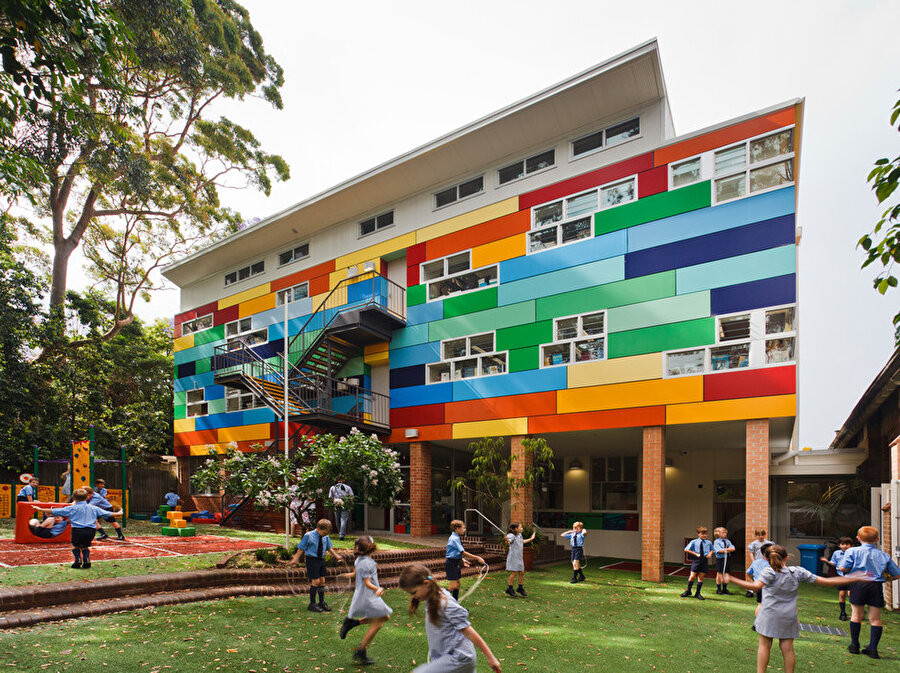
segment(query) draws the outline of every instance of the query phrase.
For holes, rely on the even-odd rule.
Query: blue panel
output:
[[[372,298],[373,295],[372,290],[373,290],[372,283],[368,282],[359,282],[348,286],[347,291],[347,303],[351,304],[364,301]]]
[[[390,354],[390,365],[392,369],[416,365],[426,364],[432,362],[437,362],[440,358],[440,342],[436,341],[393,350]]]
[[[334,397],[331,401],[330,407],[333,412],[342,414],[346,414],[351,411],[358,401],[358,398],[355,396]]]
[[[626,250],[626,232],[621,230],[537,253],[507,260],[500,263],[500,277],[501,284],[546,273],[624,254]]]
[[[247,410],[243,412],[243,425],[250,425],[274,422],[277,419],[274,411],[267,407],[263,407],[251,410]]]
[[[786,245],[781,247],[705,263],[676,270],[676,293],[682,294],[769,278],[776,276],[791,274],[796,272],[796,245]]]
[[[625,278],[632,278],[707,262],[789,244],[795,241],[794,215],[792,214],[757,223],[655,247],[628,253],[625,258]]]
[[[174,392],[182,392],[199,388],[204,388],[214,384],[214,372],[207,372],[207,373],[191,376],[184,378],[178,378],[174,380],[173,386]]]
[[[225,343],[225,339],[213,342],[178,351],[173,354],[174,358],[174,365],[180,365],[186,363],[213,356],[217,345],[221,345]]]
[[[227,427],[234,427],[244,425],[243,412],[238,412],[214,414],[214,415],[202,417],[196,417],[195,422],[195,430],[204,430],[217,429]]]
[[[191,361],[176,365],[177,369],[177,378],[182,378],[194,375],[196,370],[195,363],[194,361]]]
[[[394,389],[413,386],[418,386],[425,385],[425,365],[416,365],[411,367],[393,368],[390,371],[390,389]]]
[[[429,404],[446,403],[451,401],[452,382],[402,388],[392,391],[390,397],[390,408],[399,408]]]
[[[422,324],[413,325],[394,331],[390,344],[390,350],[424,343],[428,341],[428,326],[426,322]]]
[[[224,398],[225,394],[225,387],[221,385],[210,385],[205,388],[205,392],[204,397],[205,401],[209,401]]]
[[[313,317],[308,326],[306,324],[310,317],[309,315],[304,315],[294,319],[289,319],[288,326],[289,336],[297,335],[305,325],[307,330],[316,329],[321,329],[322,325],[322,314],[318,313]],[[268,336],[270,341],[274,341],[283,340],[283,322],[278,322],[269,326]]]
[[[275,340],[253,347],[251,350],[264,359],[273,357],[283,352],[284,344],[283,338],[281,339]]]
[[[251,315],[252,320],[251,324],[253,329],[259,329],[272,325],[278,324],[283,325],[284,317],[284,305]],[[308,297],[303,299],[292,302],[288,305],[288,314],[289,324],[291,320],[301,319],[304,323],[312,312],[312,298]]]
[[[791,274],[714,289],[711,292],[711,310],[713,315],[719,315],[765,307],[792,303],[796,301],[796,276]]]
[[[567,389],[567,367],[562,367],[551,368],[516,372],[498,376],[485,377],[453,382],[453,401],[460,401],[548,391]]]
[[[624,279],[624,256],[619,256],[552,272],[508,283],[504,282],[498,289],[498,304],[502,306],[548,296],[576,289],[600,285]]]
[[[795,191],[794,186],[716,206],[697,210],[632,227],[627,230],[628,252],[659,246],[677,241],[696,237],[790,214],[795,213]]]
[[[439,300],[408,307],[407,312],[407,325],[413,325],[435,321],[443,318],[443,300]]]

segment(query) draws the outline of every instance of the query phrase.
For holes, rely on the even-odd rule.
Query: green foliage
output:
[[[275,549],[265,548],[263,549],[257,549],[255,552],[255,556],[257,560],[269,565],[274,565],[278,556]]]
[[[879,203],[888,205],[871,233],[860,238],[857,245],[862,248],[866,256],[862,269],[874,264],[882,266],[873,282],[874,287],[882,296],[891,288],[896,288],[899,282],[893,271],[894,262],[900,262],[900,200],[890,204],[891,197],[895,195],[900,179],[900,155],[891,160],[883,158],[876,161],[866,180],[872,184],[872,188]],[[900,99],[893,106],[890,121],[892,126],[897,125],[900,132]],[[895,343],[900,346],[900,311],[892,318],[895,329]]]

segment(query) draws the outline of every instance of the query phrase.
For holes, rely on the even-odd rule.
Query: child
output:
[[[506,570],[510,573],[508,579],[508,585],[505,593],[513,598],[517,597],[516,591],[523,597],[528,596],[523,587],[524,573],[524,561],[523,556],[524,544],[531,542],[535,539],[535,533],[529,539],[523,539],[522,526],[517,523],[511,523],[508,529],[508,533],[504,538],[509,547],[506,564]],[[517,590],[513,591],[513,582],[516,575],[518,575],[518,586]]]
[[[765,560],[760,550],[764,544],[775,544],[765,536],[767,533],[765,529],[755,529],[754,534],[757,537],[749,543],[747,547],[747,553],[748,557],[747,564],[748,568],[755,561],[760,559]],[[753,591],[748,590],[744,596],[751,598],[754,596]]]
[[[428,568],[420,564],[411,564],[404,569],[399,578],[399,586],[411,596],[409,614],[416,614],[420,601],[426,601],[426,631],[428,639],[430,662],[416,668],[412,673],[475,673],[477,655],[475,649],[476,645],[485,656],[491,669],[497,673],[501,672],[501,666],[489,647],[468,621],[468,612],[446,590],[442,590],[430,574]]]
[[[19,491],[16,498],[16,502],[33,502],[37,500],[39,481],[36,477],[32,477],[27,485],[23,486]]]
[[[80,568],[87,569],[91,568],[90,555],[90,546],[96,532],[96,523],[98,518],[107,516],[109,512],[87,502],[88,496],[86,489],[80,488],[73,492],[73,504],[60,508],[34,508],[34,512],[41,512],[58,517],[67,517],[72,527],[71,538],[73,549],[74,562],[71,567],[76,569]],[[121,515],[123,511],[119,510],[112,513],[114,515]]]
[[[340,576],[348,578],[356,577],[355,591],[346,617],[340,630],[340,638],[345,639],[348,632],[363,622],[370,625],[359,646],[353,652],[354,663],[358,665],[369,665],[375,662],[367,656],[367,648],[379,630],[388,620],[392,610],[381,597],[384,592],[378,581],[376,562],[371,558],[371,554],[377,549],[372,537],[364,535],[357,538],[354,548],[357,555],[352,572]]]
[[[68,520],[63,517],[46,516],[43,522],[35,518],[29,520],[29,528],[31,533],[38,537],[48,539],[56,537],[64,531],[69,525]]]
[[[754,580],[758,579],[759,573],[764,569],[770,566],[768,558],[768,550],[772,547],[773,543],[765,543],[760,549],[761,558],[754,561],[746,571],[746,576]],[[762,598],[762,590],[760,589],[756,594],[757,604],[754,615],[758,614],[760,609]],[[755,631],[755,623],[750,629]]]
[[[582,522],[575,521],[571,530],[560,534],[564,538],[569,538],[571,545],[571,560],[573,568],[573,577],[570,583],[574,584],[580,581],[585,581],[585,577],[581,565],[584,559],[583,545],[586,533]]]
[[[165,494],[164,497],[167,505],[172,508],[175,508],[181,500],[177,493],[170,491]]]
[[[316,529],[306,532],[296,547],[296,552],[287,565],[298,565],[301,555],[305,555],[306,569],[307,576],[310,580],[310,600],[308,611],[321,613],[332,611],[325,601],[325,581],[326,569],[325,554],[331,550],[333,546],[329,536],[331,529],[331,521],[323,518],[318,521]],[[331,551],[332,555],[337,557],[336,553]],[[316,605],[316,598],[318,594],[318,605]]]
[[[465,523],[460,520],[452,520],[450,524],[451,531],[446,548],[445,571],[451,593],[454,599],[458,601],[462,565],[470,567],[469,559],[477,561],[481,566],[485,565],[484,558],[469,553],[464,550],[461,540],[461,536],[465,535],[466,529]]]
[[[796,660],[792,642],[799,636],[799,625],[797,605],[797,598],[800,582],[831,586],[844,584],[854,581],[846,577],[821,578],[799,566],[786,567],[788,555],[784,548],[774,543],[767,550],[769,566],[759,572],[754,582],[749,582],[726,575],[732,581],[744,588],[758,591],[765,588],[762,604],[755,620],[755,629],[758,634],[757,673],[765,673],[769,660],[773,639],[777,637],[784,660],[784,673],[794,673]]]
[[[681,594],[681,597],[692,597],[691,593],[695,578],[697,581],[697,588],[695,597],[700,600],[706,600],[701,594],[703,580],[708,569],[708,560],[714,553],[713,545],[708,539],[708,528],[701,526],[697,528],[698,537],[690,542],[684,549],[685,552],[695,557],[691,565],[691,571],[686,591]]]
[[[823,556],[820,560],[829,565],[835,568],[838,575],[843,576],[844,572],[840,570],[844,557],[847,552],[853,545],[852,539],[848,537],[841,537],[838,541],[838,548],[833,553],[830,560]],[[839,588],[839,603],[840,613],[839,620],[846,622],[849,618],[846,612],[846,600],[850,590],[843,586]]]
[[[717,527],[714,531],[716,538],[713,543],[714,550],[715,548],[717,594],[731,595],[732,593],[727,588],[727,584],[724,580],[724,576],[728,573],[730,554],[735,553],[735,548],[729,539],[727,539],[727,529],[723,527]]]
[[[862,544],[847,551],[838,569],[846,573],[864,571],[871,582],[858,582],[851,585],[849,595],[852,612],[850,623],[851,643],[848,647],[848,651],[854,654],[862,653],[872,658],[880,658],[877,649],[883,630],[881,611],[885,604],[883,588],[885,580],[892,581],[900,578],[900,567],[884,552],[875,546],[879,536],[878,530],[870,526],[863,526],[858,531],[857,538]],[[860,650],[859,641],[860,629],[866,606],[868,606],[868,617],[870,625],[870,641],[867,647]]]
[[[98,494],[104,498],[106,498],[108,494],[108,490],[105,486],[105,479],[95,479],[95,485],[94,492]]]
[[[88,503],[96,506],[109,512],[114,508],[109,501],[102,495],[89,487],[85,487],[88,497]],[[117,541],[126,541],[122,531],[121,525],[117,522],[114,516],[107,514],[102,519],[112,524],[117,534]],[[103,540],[109,538],[98,520],[95,525],[98,532],[97,540]],[[97,481],[102,484],[102,479]]]

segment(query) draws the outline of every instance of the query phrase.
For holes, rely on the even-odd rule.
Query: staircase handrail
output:
[[[242,341],[216,346],[214,350],[214,359],[217,364],[240,358],[240,362],[219,367],[215,367],[216,371],[233,366],[240,366],[242,374],[251,378],[261,378],[268,376],[283,389],[284,385],[284,375],[282,369],[274,366],[263,358],[247,343]],[[304,372],[298,370],[299,377],[303,378],[308,385],[315,385]],[[299,402],[289,385],[288,390],[288,397],[295,402]],[[249,374],[246,369],[246,365],[259,370],[260,376],[255,376],[256,372],[252,370]],[[280,359],[283,355],[277,354]]]
[[[473,508],[469,508],[464,510],[464,518],[467,513],[472,512],[477,514],[486,521],[503,535],[505,535],[507,531],[504,531],[491,520],[483,514],[480,510]]]

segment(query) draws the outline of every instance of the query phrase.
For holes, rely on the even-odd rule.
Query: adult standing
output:
[[[338,477],[336,483],[329,489],[329,497],[335,504],[334,510],[335,514],[336,522],[339,528],[339,539],[344,540],[348,521],[350,516],[350,508],[344,504],[345,499],[354,497],[354,493],[351,487],[345,483],[343,477]]]

